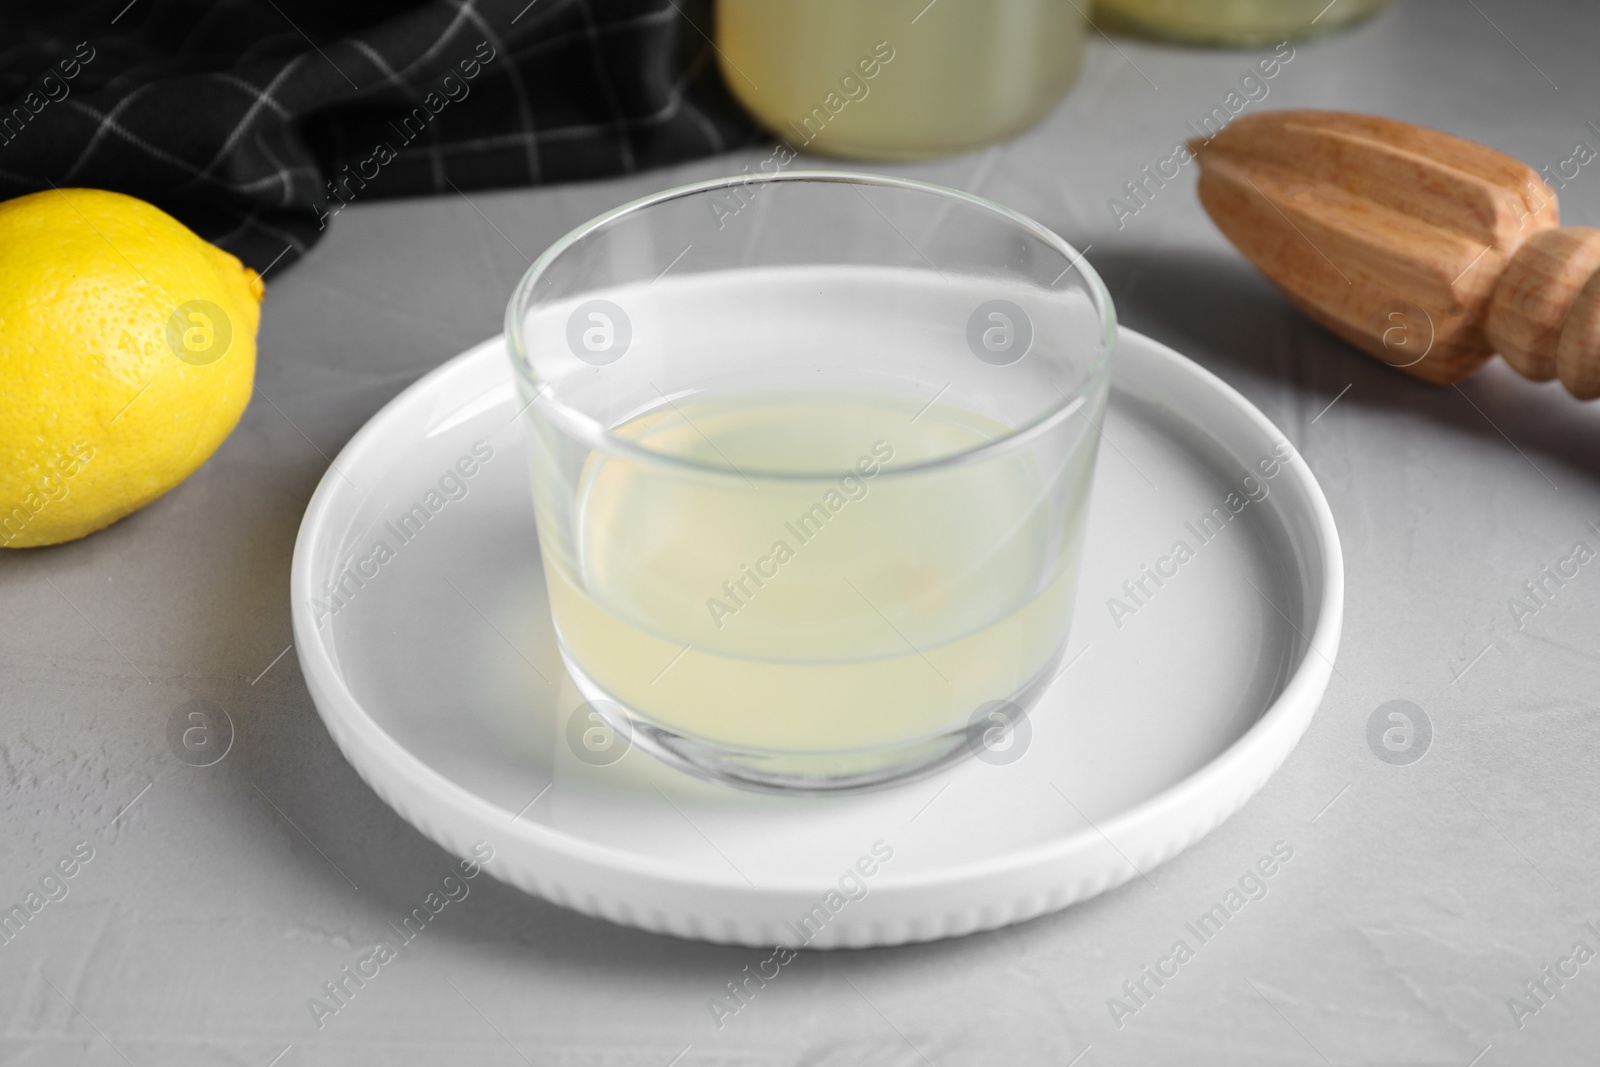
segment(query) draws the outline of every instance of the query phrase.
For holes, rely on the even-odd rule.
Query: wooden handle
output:
[[[1558,377],[1576,397],[1600,396],[1600,230],[1560,227],[1556,195],[1532,168],[1505,154],[1437,131],[1370,115],[1298,110],[1259,113],[1237,119],[1214,137],[1189,142],[1200,163],[1199,195],[1221,231],[1301,309],[1334,332],[1383,361],[1426,381],[1446,384],[1469,376],[1498,350],[1521,373],[1538,381]]]
[[[1525,241],[1515,253],[1496,285],[1487,313],[1485,332],[1490,344],[1521,374],[1538,382],[1558,377],[1572,394],[1584,400],[1600,395],[1600,229],[1570,227],[1539,232]]]

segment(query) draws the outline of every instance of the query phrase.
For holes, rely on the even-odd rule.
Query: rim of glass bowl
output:
[[[560,400],[552,389],[537,395],[549,385],[536,375],[526,349],[522,329],[523,309],[533,287],[571,246],[617,220],[667,202],[735,186],[784,182],[817,182],[875,186],[923,192],[971,205],[1001,218],[1056,250],[1085,282],[1100,321],[1102,354],[1086,373],[1082,387],[1029,422],[979,446],[881,472],[885,475],[901,476],[983,459],[1027,444],[1076,411],[1081,398],[1093,390],[1106,375],[1116,339],[1117,321],[1111,297],[1099,275],[1079,251],[1050,229],[1020,213],[976,195],[936,184],[896,177],[838,170],[802,170],[762,175],[739,174],[681,185],[637,199],[588,220],[553,243],[536,259],[513,292],[506,313],[506,339],[513,363],[536,389],[537,400],[556,410],[567,432],[591,448],[703,474],[738,477],[751,474],[770,479],[808,481],[838,477],[838,471],[752,471],[696,461],[648,448],[614,433],[601,422]]]

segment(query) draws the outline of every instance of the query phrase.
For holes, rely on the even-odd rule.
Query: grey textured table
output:
[[[80,543],[1,558],[0,899],[17,902],[77,846],[93,856],[0,953],[0,1061],[9,1064],[435,1064],[843,1064],[1578,1064],[1600,1057],[1600,963],[1572,959],[1574,941],[1599,950],[1600,770],[1600,563],[1587,563],[1531,618],[1512,614],[1523,584],[1585,543],[1600,549],[1600,411],[1492,365],[1460,389],[1421,386],[1353,351],[1299,317],[1219,236],[1194,199],[1192,167],[1118,229],[1106,202],[1143,165],[1156,162],[1245,74],[1256,53],[1181,50],[1094,38],[1078,88],[1042,126],[995,150],[894,171],[978,192],[1036,217],[1082,247],[1108,280],[1124,322],[1182,350],[1240,389],[1282,427],[1321,479],[1344,537],[1348,608],[1338,673],[1306,738],[1259,798],[1156,875],[1061,913],[991,934],[910,948],[806,955],[720,1031],[704,1002],[759,953],[656,937],[574,915],[485,878],[320,1031],[306,1002],[434,884],[452,860],[385,807],[341,759],[316,716],[289,645],[288,569],[299,517],[329,458],[391,396],[443,360],[499,329],[504,301],[533,253],[596,212],[655,189],[756,164],[765,149],[601,184],[351,206],[307,261],[268,280],[257,397],[223,449],[185,485],[142,513]],[[1569,159],[1578,140],[1600,148],[1600,8],[1577,3],[1413,2],[1349,34],[1300,46],[1258,107],[1317,106],[1381,112],[1480,140],[1542,166]],[[1135,1015],[1114,1024],[1107,1004],[1278,839],[1293,843],[1295,861]],[[239,728],[231,752],[211,768],[181,765],[165,740],[173,709],[194,698],[224,705]],[[1432,721],[1431,750],[1406,767],[1380,761],[1367,741],[1368,716],[1392,699],[1412,700]],[[1589,165],[1560,192],[1565,222],[1600,224],[1600,164]]]

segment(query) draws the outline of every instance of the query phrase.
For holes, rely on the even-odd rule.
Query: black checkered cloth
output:
[[[531,0],[123,0],[83,5],[7,1],[0,13],[0,199],[55,187],[93,187],[124,192],[154,203],[258,270],[280,269],[308,250],[345,204],[383,197],[465,193],[473,189],[576,180],[627,173],[728,149],[757,137],[717,78],[705,0]]]

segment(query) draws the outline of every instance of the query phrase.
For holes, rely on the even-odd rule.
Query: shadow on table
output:
[[[1111,291],[1121,322],[1182,352],[1247,392],[1237,372],[1243,370],[1259,380],[1284,384],[1307,399],[1306,422],[1350,384],[1340,404],[1422,417],[1461,433],[1505,444],[1509,438],[1539,469],[1560,484],[1545,458],[1557,460],[1562,467],[1600,478],[1600,402],[1576,401],[1555,382],[1539,384],[1523,380],[1497,357],[1458,388],[1425,384],[1384,365],[1328,332],[1297,311],[1262,275],[1240,257],[1193,251],[1114,251],[1090,257]],[[1293,436],[1297,426],[1283,426]]]

